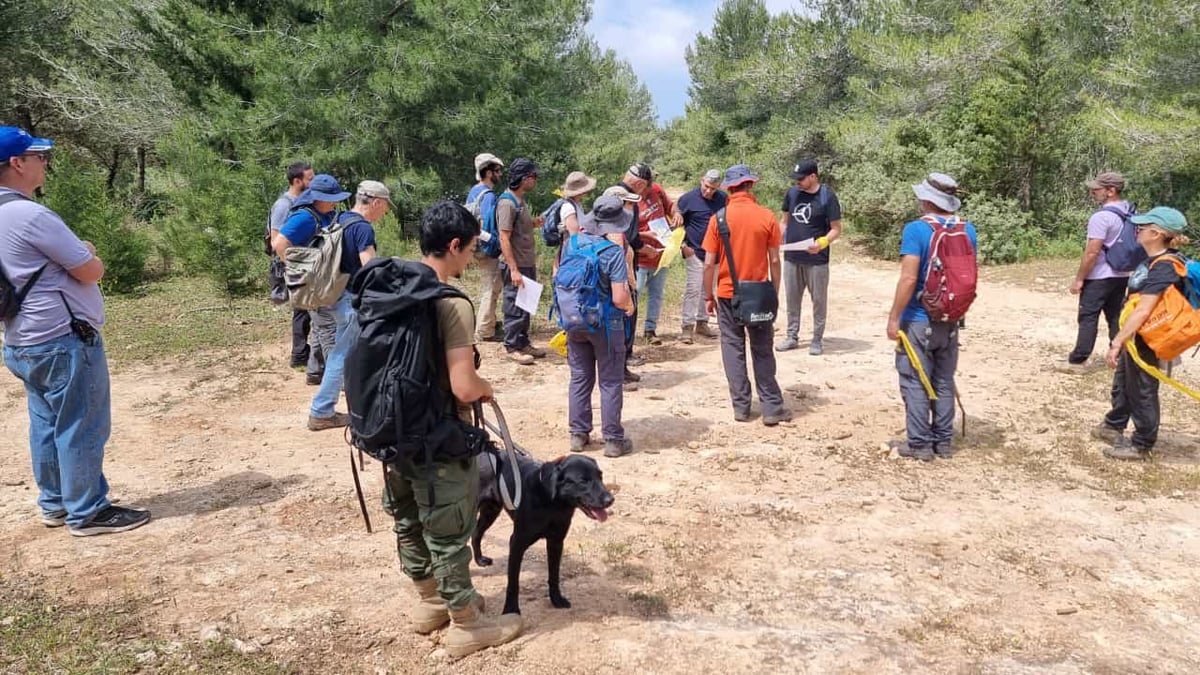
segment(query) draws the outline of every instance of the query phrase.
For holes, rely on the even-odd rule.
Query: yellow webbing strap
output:
[[[1137,365],[1157,380],[1172,387],[1193,399],[1200,401],[1200,393],[1190,388],[1167,375],[1158,368],[1145,362],[1139,353],[1134,338],[1130,338],[1125,345],[1125,350]],[[1137,300],[1129,300],[1123,309],[1119,321],[1119,326],[1124,326],[1127,318],[1137,304]]]
[[[903,346],[905,351],[929,397],[931,401],[938,399],[932,384],[924,370],[921,362],[917,357],[915,350],[912,345],[905,332],[902,330],[898,332],[899,340]]]

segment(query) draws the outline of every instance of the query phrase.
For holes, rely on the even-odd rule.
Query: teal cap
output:
[[[1173,208],[1162,206],[1158,206],[1144,213],[1133,215],[1130,220],[1135,224],[1144,225],[1152,225],[1173,233],[1181,233],[1187,225],[1185,216],[1179,211]]]

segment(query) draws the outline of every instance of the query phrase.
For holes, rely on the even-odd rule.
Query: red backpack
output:
[[[936,217],[928,215],[921,218],[933,229],[929,252],[929,259],[925,284],[920,296],[920,300],[928,314],[931,322],[956,322],[963,318],[976,297],[977,273],[976,253],[966,230],[966,222],[953,215],[944,225]]]

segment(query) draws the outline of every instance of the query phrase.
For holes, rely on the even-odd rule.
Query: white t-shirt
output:
[[[575,232],[578,232],[580,221],[582,215],[580,206],[572,199],[566,199],[560,208],[559,215],[559,220],[561,228],[566,229],[567,218],[570,214],[576,216]]]

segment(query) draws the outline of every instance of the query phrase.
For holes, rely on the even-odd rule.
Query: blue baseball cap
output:
[[[735,187],[747,182],[757,182],[760,178],[752,173],[748,165],[742,164],[729,167],[725,173],[725,179],[720,187],[725,189]]]
[[[37,152],[50,150],[54,146],[54,142],[49,139],[34,137],[21,128],[10,126],[0,126],[0,163],[7,162],[12,158],[28,152]]]
[[[328,174],[317,174],[313,178],[308,189],[299,195],[293,203],[294,207],[310,204],[316,201],[338,203],[350,197],[351,193],[344,191],[336,179]]]

